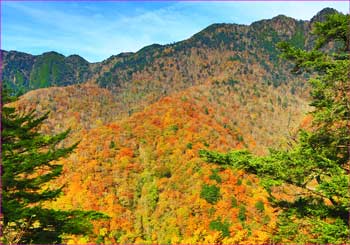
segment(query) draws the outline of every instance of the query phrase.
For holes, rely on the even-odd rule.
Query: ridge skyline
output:
[[[126,52],[136,52],[146,46],[156,43],[165,45],[187,39],[196,33],[204,29],[212,23],[235,23],[246,25],[264,19],[270,19],[281,14],[297,20],[312,19],[310,13],[315,13],[326,7],[332,7],[342,12],[347,11],[346,3],[340,2],[334,3],[330,2],[320,3],[316,7],[309,3],[295,6],[294,10],[290,10],[288,3],[273,5],[266,3],[250,6],[248,2],[243,4],[233,3],[200,3],[196,4],[184,3],[148,3],[134,6],[135,10],[127,4],[111,4],[106,14],[100,11],[107,6],[102,5],[90,6],[79,3],[66,5],[44,4],[40,5],[23,3],[19,4],[5,2],[3,7],[2,50],[14,50],[35,55],[39,55],[45,52],[53,50],[66,56],[77,54],[91,63],[100,62],[113,55]],[[43,22],[42,12],[52,20]],[[85,18],[85,11],[90,11],[91,17]],[[9,14],[15,10],[19,14],[13,15]],[[125,10],[131,9],[136,13],[130,13]],[[84,10],[89,7],[98,9]],[[116,12],[111,17],[110,12]],[[62,21],[55,21],[58,17]],[[129,17],[123,20],[123,16]],[[172,16],[173,12],[178,14]]]

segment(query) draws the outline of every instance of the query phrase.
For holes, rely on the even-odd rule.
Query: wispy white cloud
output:
[[[225,22],[232,23],[249,24],[254,21],[264,18],[270,18],[279,14],[283,14],[300,19],[309,19],[318,11],[327,6],[346,12],[348,7],[346,2],[193,2],[131,3],[115,2],[111,3],[101,2],[92,3],[76,2],[65,3],[51,2],[3,2],[2,33],[2,49],[15,49],[36,54],[51,50],[55,50],[66,55],[77,53],[91,61],[99,61],[108,57],[113,54],[129,51],[136,51],[145,46],[155,43],[163,44],[186,39],[210,24]]]

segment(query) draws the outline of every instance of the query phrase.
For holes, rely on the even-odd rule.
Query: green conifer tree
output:
[[[62,243],[62,235],[67,234],[85,234],[91,232],[92,226],[90,220],[94,219],[105,218],[105,215],[91,211],[87,212],[77,210],[69,211],[55,210],[44,207],[43,202],[53,200],[61,194],[63,188],[55,189],[48,187],[48,182],[60,176],[62,172],[62,166],[53,162],[61,157],[65,157],[73,151],[77,144],[67,147],[59,147],[58,144],[69,135],[69,130],[59,134],[51,136],[42,134],[38,132],[39,127],[48,116],[47,114],[36,118],[34,111],[26,114],[19,114],[12,108],[5,105],[2,108],[2,126],[1,130],[2,156],[2,213],[3,217],[2,226],[2,243],[32,243],[37,244]],[[5,88],[2,94],[2,101],[4,105],[14,99]]]
[[[275,235],[275,242],[318,243],[350,243],[349,215],[350,209],[349,179],[350,169],[350,39],[350,15],[339,14],[329,15],[326,21],[314,24],[314,33],[317,38],[314,50],[306,51],[292,46],[286,42],[278,44],[283,56],[296,64],[292,72],[300,73],[307,72],[312,73],[313,77],[310,81],[311,87],[312,124],[310,130],[301,130],[298,141],[288,150],[272,150],[268,156],[258,157],[245,150],[241,151],[233,151],[226,154],[204,151],[199,152],[207,161],[235,168],[240,168],[259,176],[270,195],[271,202],[283,211],[279,220],[279,231]],[[291,200],[284,200],[276,196],[272,190],[273,186],[281,186],[295,191],[295,197]],[[309,232],[309,236],[304,235]]]

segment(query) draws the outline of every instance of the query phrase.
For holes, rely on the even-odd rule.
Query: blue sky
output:
[[[1,48],[7,50],[16,50],[33,54],[39,54],[53,50],[65,55],[78,54],[92,62],[100,61],[120,52],[136,51],[147,45],[155,43],[165,44],[186,39],[212,23],[230,23],[247,24],[262,19],[271,18],[279,14],[283,14],[298,19],[308,19],[325,7],[332,7],[344,13],[348,13],[350,4],[346,1],[314,2],[177,2],[173,1],[163,2],[70,2],[21,2],[1,1],[2,6],[1,21]]]

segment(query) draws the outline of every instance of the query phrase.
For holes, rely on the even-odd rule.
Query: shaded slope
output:
[[[5,84],[11,88],[16,92],[24,93],[30,90],[41,88],[56,86],[65,86],[84,82],[92,75],[92,65],[78,55],[74,55],[66,57],[56,52],[48,52],[37,56],[15,51],[2,51],[1,52],[3,64],[3,69],[2,78]]]

